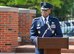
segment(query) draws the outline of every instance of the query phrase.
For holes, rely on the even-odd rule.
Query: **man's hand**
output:
[[[34,40],[34,44],[37,45],[37,41],[39,40],[37,40],[38,38],[37,36]]]

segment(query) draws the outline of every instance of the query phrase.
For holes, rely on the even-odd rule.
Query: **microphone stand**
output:
[[[42,37],[43,38],[48,30],[50,29],[51,32],[53,30],[51,29],[48,21],[46,23],[48,27],[43,34]]]

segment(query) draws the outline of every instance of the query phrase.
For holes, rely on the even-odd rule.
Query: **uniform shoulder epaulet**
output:
[[[52,17],[55,18],[56,20],[56,17]]]
[[[57,17],[53,17],[53,19],[58,20],[58,18]]]
[[[34,20],[38,20],[38,18],[34,18]]]
[[[35,18],[32,20],[39,20],[39,17]]]
[[[55,21],[59,21],[59,19],[55,17],[50,18]]]

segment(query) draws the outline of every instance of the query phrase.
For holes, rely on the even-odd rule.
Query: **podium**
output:
[[[68,39],[69,38],[57,37],[43,37],[45,38],[38,37],[37,39],[37,43],[36,47],[38,47],[40,49],[44,49],[44,54],[61,54],[61,49],[64,48],[68,49],[68,44],[69,46]]]

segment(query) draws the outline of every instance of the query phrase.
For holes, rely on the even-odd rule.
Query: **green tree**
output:
[[[57,17],[60,18],[62,20],[67,20],[71,18],[71,8],[72,10],[74,3],[73,5],[74,1],[74,0],[62,0],[63,4],[62,3],[61,8],[59,8],[55,7],[55,15],[59,16]],[[72,15],[74,12],[74,11],[72,11]],[[70,15],[70,17],[67,16]]]
[[[50,3],[54,6],[53,11],[54,11],[53,15],[61,19],[61,20],[66,20],[67,18],[68,16],[66,15],[72,15],[72,17],[74,13],[73,8],[74,10],[73,4],[74,6],[74,0],[0,0],[0,5],[3,6],[11,6],[16,7],[23,8],[36,9],[37,11],[37,16],[40,16],[40,3],[42,2],[46,2]],[[65,18],[66,18],[66,19],[65,19]]]

